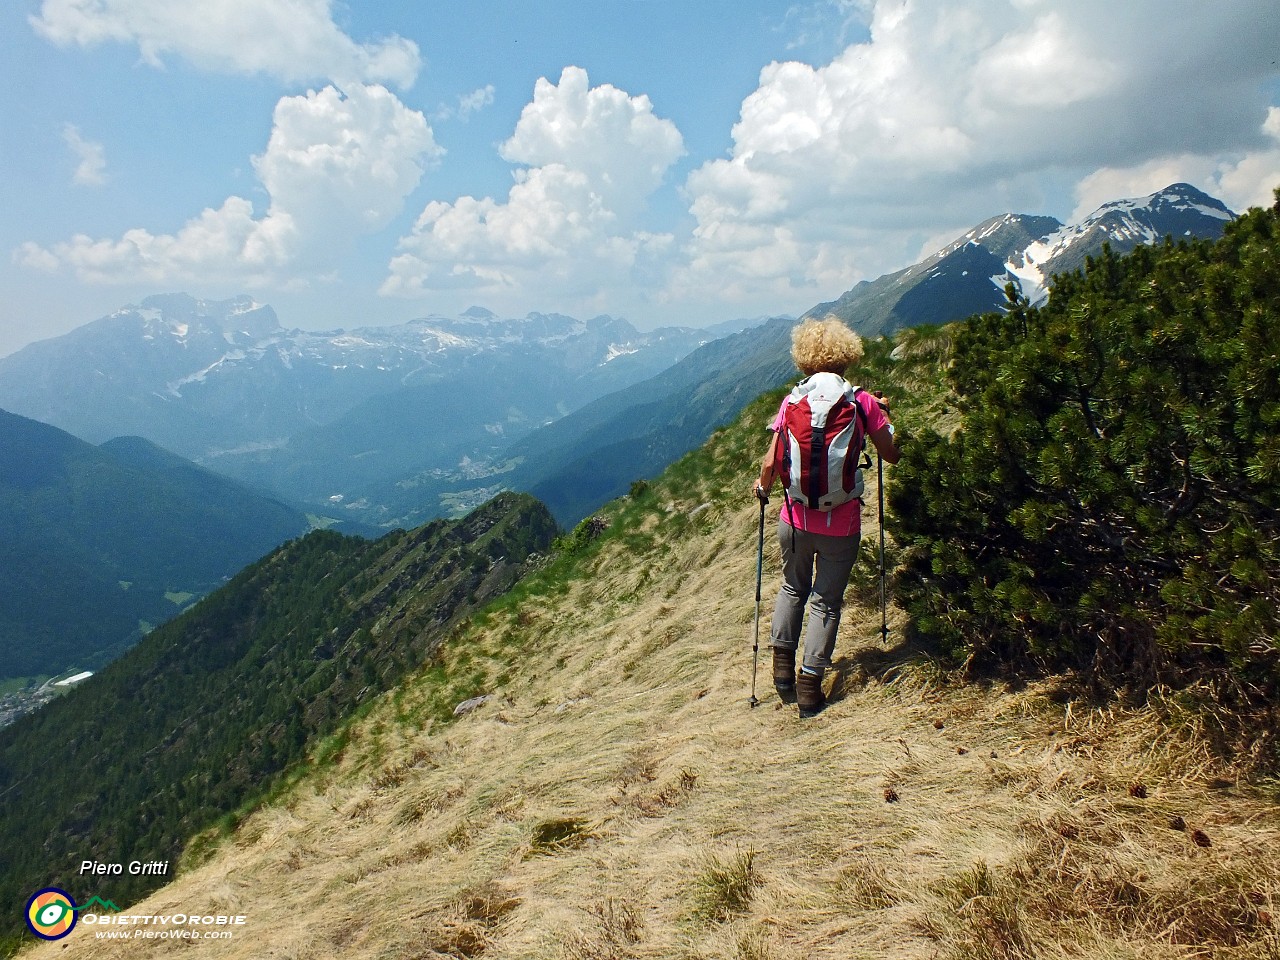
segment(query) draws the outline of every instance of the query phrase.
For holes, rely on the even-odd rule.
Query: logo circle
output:
[[[51,887],[40,890],[31,897],[27,905],[26,918],[28,927],[35,936],[45,940],[58,940],[68,935],[77,924],[77,905],[70,895],[61,889]]]

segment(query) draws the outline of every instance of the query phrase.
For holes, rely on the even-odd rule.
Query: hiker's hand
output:
[[[769,500],[768,493],[761,484],[757,481],[753,488],[753,495],[764,504],[768,504]]]

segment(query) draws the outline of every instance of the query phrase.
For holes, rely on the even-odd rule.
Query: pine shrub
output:
[[[1141,247],[1123,259],[1106,251],[1079,272],[1056,278],[1047,304],[1033,309],[1011,284],[1007,310],[973,318],[956,334],[949,374],[964,420],[949,438],[931,432],[917,438],[897,471],[890,497],[905,558],[896,586],[919,631],[965,662],[1021,669],[1080,667],[1105,687],[1141,690],[1203,678],[1221,702],[1263,708],[1280,700],[1280,387],[1280,197],[1274,210],[1253,210],[1228,226],[1223,240]]]

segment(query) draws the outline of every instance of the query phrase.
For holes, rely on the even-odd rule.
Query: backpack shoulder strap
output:
[[[850,396],[851,403],[854,404],[856,415],[862,427],[863,434],[866,435],[867,431],[867,426],[866,413],[858,399],[859,395],[866,392],[862,387],[851,385],[852,392]]]
[[[863,466],[869,466],[870,462],[869,456],[865,451],[865,442],[869,435],[867,416],[859,400],[859,395],[867,393],[861,387],[853,386],[851,400],[854,407],[860,431],[860,435],[857,444],[858,449],[863,451],[866,462]]]

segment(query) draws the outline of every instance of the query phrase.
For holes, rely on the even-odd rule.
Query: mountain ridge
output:
[[[1005,284],[1015,282],[1032,303],[1041,303],[1048,295],[1051,275],[1078,270],[1107,243],[1118,254],[1171,236],[1175,241],[1187,237],[1216,239],[1235,214],[1219,201],[1189,184],[1176,182],[1148,196],[1109,201],[1077,224],[1064,225],[1052,217],[1009,213],[991,217],[916,264],[872,281],[863,281],[836,299],[813,306],[803,317],[839,316],[864,335],[883,335],[909,326],[950,322],[970,315],[1003,308]],[[943,291],[958,291],[946,297]]]
[[[269,489],[315,513],[386,527],[411,527],[434,516],[456,516],[504,489],[525,489],[551,501],[558,517],[570,523],[699,442],[747,401],[752,388],[732,381],[757,377],[756,390],[789,376],[783,343],[773,364],[739,366],[726,349],[723,369],[703,339],[725,332],[666,328],[639,335],[630,324],[604,315],[583,321],[557,313],[531,313],[520,319],[501,318],[481,306],[454,317],[427,316],[401,325],[306,334],[281,330],[272,310],[247,297],[212,304],[173,294],[97,322],[145,326],[150,346],[184,361],[126,386],[144,361],[134,356],[113,367],[91,350],[96,366],[78,375],[67,370],[25,381],[15,371],[33,357],[0,360],[0,400],[21,399],[23,413],[67,427],[59,417],[115,416],[123,424],[108,433],[135,432],[258,489]],[[940,325],[1004,306],[1004,285],[1015,281],[1032,300],[1044,297],[1052,270],[1073,269],[1109,242],[1117,252],[1162,236],[1215,236],[1233,215],[1223,205],[1187,184],[1175,184],[1146,198],[1112,201],[1073,227],[1044,216],[1004,214],[989,218],[921,262],[854,287],[836,300],[814,306],[805,317],[835,313],[868,338],[923,324]],[[577,435],[563,470],[549,469],[538,444]],[[697,363],[706,361],[705,378],[737,399],[715,410],[706,389],[699,396]],[[758,336],[761,350],[775,349],[772,328],[765,324],[736,333],[744,343]],[[612,426],[602,426],[596,407],[614,410]],[[681,392],[695,397],[691,409],[682,408]],[[159,416],[168,426],[142,429]],[[195,323],[202,311],[213,317],[207,324]]]
[[[292,431],[290,425],[325,422],[350,407],[352,399],[430,379],[446,359],[516,346],[566,346],[565,371],[579,374],[597,364],[651,349],[671,349],[670,341],[693,343],[698,338],[685,328],[662,328],[642,335],[626,321],[602,315],[584,321],[556,313],[531,313],[519,319],[503,319],[478,307],[456,318],[434,315],[391,326],[375,326],[319,332],[282,328],[273,310],[245,295],[222,301],[201,300],[182,293],[151,296],[56,338],[32,344],[0,360],[0,406],[51,424],[92,442],[134,432],[192,459],[208,454],[207,444],[219,434],[208,427],[189,436],[177,432],[193,418],[172,413],[174,401],[202,402],[196,409],[206,417],[227,416],[237,379],[252,373],[255,366],[306,402],[305,410],[273,411],[246,441],[269,442]],[[93,395],[108,406],[102,410],[78,410],[53,390],[58,383],[78,382],[71,374],[94,378]],[[159,421],[135,430],[136,412],[128,404],[144,404]],[[165,412],[177,420],[165,428]]]
[[[666,463],[703,443],[715,430],[733,418],[756,392],[780,386],[796,374],[789,358],[789,322],[773,320],[699,348],[662,373],[536,430],[511,446],[506,455],[518,463],[508,473],[492,476],[498,483],[529,491],[547,503],[562,523],[573,524],[607,500],[625,493],[631,482],[655,476]],[[1231,215],[1226,207],[1187,184],[1175,184],[1146,198],[1110,202],[1077,227],[1065,227],[1053,217],[1004,214],[989,218],[921,262],[875,280],[861,282],[839,300],[815,306],[804,314],[805,319],[835,313],[868,338],[891,334],[905,326],[942,325],[1005,306],[1004,285],[1017,279],[1015,266],[1029,286],[1025,293],[1042,300],[1047,291],[1031,287],[1030,277],[1044,277],[1022,260],[1028,250],[1058,249],[1054,256],[1039,256],[1041,264],[1074,268],[1109,242],[1118,248],[1152,240],[1157,224],[1212,235]],[[546,463],[557,455],[567,460],[560,468]],[[1189,210],[1194,214],[1190,220],[1178,219]]]

